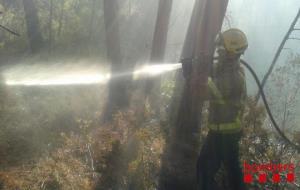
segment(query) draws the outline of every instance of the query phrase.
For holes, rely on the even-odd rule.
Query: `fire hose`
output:
[[[265,107],[268,115],[275,129],[282,138],[284,140],[290,145],[298,151],[300,151],[300,146],[292,142],[281,130],[279,126],[273,116],[268,103],[266,99],[266,97],[262,86],[255,72],[247,62],[243,60],[241,60],[241,62],[249,71],[252,75],[255,80],[257,85],[259,89],[259,93],[260,93]]]
[[[268,115],[275,129],[285,142],[290,145],[295,149],[298,151],[300,151],[300,146],[292,142],[282,131],[276,121],[271,111],[268,103],[262,86],[255,72],[252,68],[246,61],[242,60],[241,59],[241,64],[245,66],[249,71],[252,75],[259,89],[259,93],[260,93],[265,107]],[[185,78],[189,78],[189,75],[192,69],[193,59],[187,58],[181,60],[183,72],[183,74]],[[217,58],[215,57],[212,59],[216,60]]]

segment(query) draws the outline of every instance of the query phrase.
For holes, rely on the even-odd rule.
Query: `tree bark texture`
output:
[[[36,53],[41,50],[41,49],[43,46],[43,40],[41,32],[39,26],[39,18],[38,20],[37,10],[33,1],[34,0],[23,0],[23,3],[26,21],[27,27],[27,33],[29,41],[30,46],[32,53]]]
[[[170,136],[168,140],[162,160],[162,167],[160,176],[159,187],[160,190],[179,190],[186,189],[193,190],[197,188],[196,171],[196,165],[199,149],[199,136],[200,120],[199,116],[202,110],[203,104],[206,98],[207,82],[210,67],[212,63],[214,51],[214,43],[216,35],[221,29],[228,2],[228,0],[196,0],[192,16],[186,38],[182,54],[182,58],[193,58],[193,66],[190,77],[185,82],[183,91],[175,124],[171,129]]]

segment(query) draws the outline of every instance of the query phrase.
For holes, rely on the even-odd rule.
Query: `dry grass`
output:
[[[81,133],[77,134],[72,133],[70,134],[60,133],[64,143],[61,147],[51,152],[47,155],[43,155],[39,160],[34,163],[17,167],[9,168],[4,171],[0,172],[0,180],[3,190],[9,190],[17,189],[26,190],[38,190],[42,189],[49,190],[90,190],[101,187],[104,189],[109,187],[118,182],[119,187],[124,188],[131,186],[140,189],[154,189],[156,185],[160,164],[160,157],[163,150],[164,140],[158,124],[154,125],[141,127],[137,126],[135,117],[133,111],[127,111],[116,115],[112,124],[96,128],[89,126],[93,122],[80,120],[81,126]]]

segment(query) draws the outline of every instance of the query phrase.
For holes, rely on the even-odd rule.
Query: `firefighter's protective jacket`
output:
[[[209,85],[210,92],[209,101],[210,99],[209,118],[209,125],[208,127],[212,130],[224,133],[228,133],[237,132],[241,130],[241,117],[244,108],[246,96],[246,89],[245,74],[243,69],[240,64],[238,59],[235,63],[225,62],[218,62],[214,64],[212,72],[212,76],[209,80],[208,87]]]

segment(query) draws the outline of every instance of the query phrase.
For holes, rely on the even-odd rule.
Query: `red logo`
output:
[[[259,182],[262,183],[266,183],[267,181],[267,175],[264,173],[263,173],[259,175]]]
[[[244,162],[243,166],[244,178],[244,182],[250,184],[248,183],[258,182],[262,184],[267,183],[265,182],[270,181],[273,183],[287,182],[292,183],[295,181],[295,174],[294,176],[295,165],[291,163],[292,164],[276,164],[272,163],[260,164],[250,164],[245,161]]]

